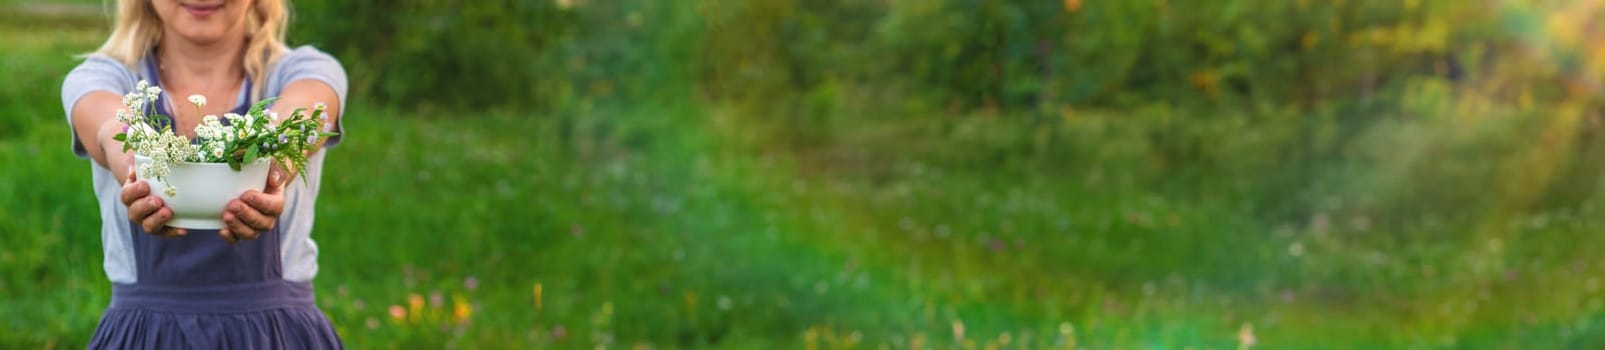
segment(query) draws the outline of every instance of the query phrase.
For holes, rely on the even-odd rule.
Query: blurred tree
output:
[[[562,60],[545,53],[567,40],[575,31],[572,12],[551,1],[505,0],[497,1],[407,0],[385,2],[301,0],[294,2],[296,16],[292,22],[292,42],[316,45],[340,58],[350,72],[354,90],[376,101],[409,104],[436,104],[454,106],[525,105],[548,104],[555,86],[550,78],[563,70]]]

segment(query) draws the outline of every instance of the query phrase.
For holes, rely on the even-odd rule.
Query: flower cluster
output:
[[[279,114],[265,108],[277,98],[265,99],[253,105],[245,115],[226,113],[222,117],[207,114],[195,128],[195,142],[174,131],[170,117],[154,114],[154,105],[161,94],[161,89],[141,80],[133,91],[123,97],[124,109],[117,111],[117,119],[126,124],[124,132],[115,136],[116,140],[124,142],[124,151],[132,150],[137,154],[152,159],[138,167],[139,176],[165,181],[171,166],[186,162],[197,163],[226,163],[237,172],[242,165],[262,159],[272,159],[296,169],[305,169],[308,153],[315,150],[320,139],[335,135],[325,113],[326,104],[317,103],[308,114],[305,108],[294,110],[288,118],[281,119]],[[187,98],[198,112],[207,102],[204,96],[192,95]],[[164,192],[169,196],[176,195],[176,189],[170,183]]]
[[[168,164],[175,164],[186,159],[192,153],[192,148],[187,139],[172,132],[170,123],[152,112],[154,103],[162,92],[159,87],[151,86],[146,81],[140,81],[134,90],[123,97],[124,108],[115,112],[117,120],[125,124],[123,133],[117,135],[116,139],[124,142],[124,151],[132,150],[137,154],[152,158],[151,162],[140,164],[137,170],[141,177],[165,180],[169,172]],[[176,195],[176,189],[170,185],[164,190],[169,196]]]

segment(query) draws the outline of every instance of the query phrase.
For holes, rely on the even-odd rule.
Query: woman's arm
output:
[[[284,210],[284,188],[301,169],[280,170],[286,164],[279,164],[272,172],[264,191],[248,191],[239,198],[229,203],[223,217],[225,228],[220,231],[221,236],[230,242],[246,239],[255,239],[263,232],[271,230],[276,224],[278,217]],[[299,108],[308,108],[308,114],[315,104],[322,103],[327,104],[324,113],[328,118],[324,125],[337,125],[341,109],[340,100],[333,87],[326,83],[315,79],[302,79],[290,83],[281,90],[279,98],[269,109],[280,112],[282,117],[289,117],[284,114]],[[321,138],[310,152],[314,152],[322,146],[327,138]]]
[[[116,120],[115,115],[116,111],[124,108],[121,97],[110,91],[95,91],[84,95],[74,105],[71,112],[72,129],[92,160],[97,164],[111,171],[121,184],[126,181],[131,154],[122,150],[123,143],[114,139],[114,135],[121,132],[122,123]]]
[[[316,103],[323,103],[327,105],[324,113],[329,119],[322,124],[330,126],[338,125],[341,108],[341,102],[333,87],[326,83],[315,79],[302,79],[290,83],[282,89],[279,98],[269,109],[281,112],[281,117],[289,117],[283,114],[299,108],[306,108],[309,114]],[[314,152],[322,147],[327,138],[320,138],[317,145],[309,152]]]
[[[186,230],[165,226],[173,214],[158,197],[151,194],[147,183],[135,181],[133,169],[133,153],[122,151],[123,143],[115,140],[114,136],[122,131],[123,124],[115,119],[116,111],[124,109],[120,96],[110,91],[95,91],[83,95],[73,106],[69,114],[73,131],[94,163],[109,169],[123,186],[120,198],[127,208],[129,219],[138,224],[147,232],[158,235],[171,236],[188,234]]]
[[[311,47],[302,47],[291,50],[282,57],[277,65],[278,69],[268,80],[284,82],[278,92],[279,99],[269,108],[280,113],[292,112],[297,108],[311,108],[318,103],[326,104],[325,114],[329,117],[325,123],[340,133],[339,122],[343,114],[343,103],[347,87],[347,81],[344,69],[336,59]],[[271,230],[284,208],[284,188],[300,169],[283,170],[281,165],[270,178],[264,192],[249,191],[231,203],[224,215],[225,228],[223,232],[225,238],[230,240],[255,238],[259,233]],[[329,139],[321,137],[313,152],[327,145]]]

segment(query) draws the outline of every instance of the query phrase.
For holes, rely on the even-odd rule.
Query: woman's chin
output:
[[[185,41],[193,44],[205,46],[223,42],[226,36],[224,30],[189,30],[187,31],[178,31],[177,39]]]

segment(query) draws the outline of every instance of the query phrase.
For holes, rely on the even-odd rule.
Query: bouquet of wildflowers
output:
[[[253,105],[245,115],[227,113],[221,117],[207,114],[195,129],[196,140],[192,141],[173,130],[172,118],[156,114],[154,105],[161,93],[161,89],[141,80],[135,89],[123,98],[125,109],[117,111],[116,118],[126,125],[123,132],[114,136],[116,140],[124,142],[124,151],[131,150],[152,160],[137,167],[138,176],[166,181],[170,166],[186,162],[195,163],[227,163],[234,171],[239,171],[241,166],[262,159],[271,159],[298,169],[305,169],[309,151],[314,150],[320,138],[336,135],[327,123],[326,104],[315,104],[310,113],[304,108],[294,110],[288,118],[281,119],[279,114],[265,108],[277,98],[265,99]],[[205,96],[193,95],[187,99],[198,110],[206,104]],[[169,196],[176,196],[176,190],[170,183],[164,191]]]

